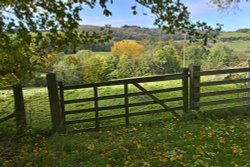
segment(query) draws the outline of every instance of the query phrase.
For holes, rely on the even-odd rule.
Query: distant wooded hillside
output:
[[[73,50],[71,46],[65,48],[64,53],[76,53],[76,51],[81,50],[89,50],[97,52],[110,52],[114,42],[120,41],[123,40],[133,40],[140,41],[147,40],[152,42],[153,41],[162,41],[177,40],[181,40],[185,39],[183,34],[174,35],[170,34],[167,34],[161,30],[157,28],[147,28],[134,25],[125,25],[121,27],[111,27],[112,35],[112,39],[109,41],[104,43],[94,44],[83,44],[85,45],[79,44],[76,49],[75,47]],[[243,29],[239,29],[233,32],[222,32],[219,34],[218,41],[231,43],[233,42],[244,41],[248,43],[248,41],[250,41],[249,31],[250,29],[245,28]],[[97,26],[87,25],[83,25],[79,27],[79,30],[83,30],[89,32],[89,33],[94,32],[100,32],[103,27]],[[248,51],[250,49],[246,48],[248,49],[243,49]]]
[[[247,33],[249,33],[250,32],[250,28],[242,28],[237,30],[236,31],[236,32]]]
[[[111,29],[113,33],[113,40],[141,40],[145,39],[152,40],[161,40],[165,41],[170,40],[179,40],[183,39],[183,35],[175,35],[167,34],[161,30],[156,28],[148,28],[136,26],[123,25],[125,26],[119,27],[112,27]],[[95,26],[84,25],[80,27],[80,30],[84,30],[88,32],[99,32],[101,27]]]

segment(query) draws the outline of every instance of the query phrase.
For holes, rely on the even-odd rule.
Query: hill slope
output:
[[[183,36],[181,35],[169,35],[162,31],[162,30],[155,28],[147,28],[136,26],[124,26],[119,28],[117,27],[112,27],[111,29],[113,33],[113,35],[112,35],[114,40],[141,40],[145,39],[156,40],[164,40],[164,41],[173,39],[174,40],[179,40],[183,39]],[[89,32],[99,32],[101,27],[95,26],[83,25],[85,26],[80,26],[79,30],[85,30]]]

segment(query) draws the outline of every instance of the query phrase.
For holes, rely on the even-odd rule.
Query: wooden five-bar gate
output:
[[[57,123],[61,131],[65,131],[67,125],[91,122],[95,122],[95,127],[72,130],[77,132],[84,131],[92,130],[101,128],[100,121],[122,118],[124,118],[124,124],[129,125],[130,121],[130,117],[166,112],[173,114],[176,118],[180,116],[177,110],[181,110],[186,113],[188,110],[188,69],[184,68],[182,73],[178,74],[147,77],[124,79],[120,80],[116,80],[98,83],[89,84],[81,85],[68,86],[64,86],[62,82],[59,82],[59,96],[60,102],[61,114],[57,115],[62,119],[58,119],[61,123]],[[64,91],[69,90],[86,89],[91,88],[94,96],[90,98],[86,98],[66,100],[64,98]],[[147,90],[144,86],[143,88],[143,83],[163,81],[170,81],[172,80],[177,80],[181,81],[181,86],[174,86],[170,88],[159,89],[155,90]],[[98,91],[100,87],[111,86],[115,86],[118,85],[123,85],[123,94],[100,96]],[[65,110],[65,106],[75,103],[81,103],[84,102],[94,102],[94,107],[92,108],[73,110]],[[158,104],[162,109],[151,110],[147,111],[135,112],[130,112],[130,107],[145,106],[145,105]],[[100,100],[111,100],[118,98],[123,98],[123,104],[101,107],[99,105]],[[68,120],[67,116],[74,114],[85,113],[89,113],[94,112],[94,117],[90,118],[81,119],[73,120]],[[154,94],[175,92],[176,91],[182,91],[181,95],[180,97],[176,97],[164,99],[161,99]],[[129,97],[139,96],[141,95],[145,95],[152,100],[148,101],[138,102],[134,103],[130,102]],[[121,114],[117,114],[105,116],[100,116],[100,112],[106,110],[105,112],[114,110],[115,109],[122,109],[125,111]],[[168,102],[173,102],[176,101],[181,101],[181,105],[172,107],[168,106]],[[129,85],[132,85],[137,88],[140,92],[129,92]],[[50,74],[52,78],[53,78],[53,74]]]

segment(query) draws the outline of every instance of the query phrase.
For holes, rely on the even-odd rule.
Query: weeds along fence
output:
[[[24,103],[23,93],[22,86],[20,85],[15,85],[17,86],[10,87],[0,88],[1,91],[8,90],[13,90],[14,106],[14,111],[12,113],[8,114],[1,118],[0,119],[0,123],[2,123],[11,119],[14,119],[16,123],[17,134],[18,133],[22,133],[26,127],[27,123],[26,121],[26,117]],[[1,107],[3,107],[2,105]]]
[[[92,122],[94,123],[94,127],[89,128],[75,129],[72,131],[77,132],[93,130],[97,130],[101,128],[100,122],[103,121],[118,119],[123,118],[125,125],[129,125],[131,117],[166,112],[173,114],[176,118],[180,116],[177,111],[181,109],[184,113],[188,111],[188,69],[183,69],[183,72],[179,74],[157,76],[136,78],[117,80],[99,83],[89,84],[84,85],[64,86],[62,82],[59,82],[59,91],[60,97],[52,97],[56,99],[60,99],[60,102],[52,105],[57,107],[53,109],[58,111],[57,112],[53,112],[55,116],[53,125],[57,126],[53,129],[60,129],[60,131],[65,131],[68,125],[83,123]],[[92,89],[93,93],[93,97],[77,99],[65,100],[64,92],[70,90],[77,90],[80,89]],[[177,80],[181,81],[181,85],[168,88],[153,90],[147,90],[143,85],[144,83],[164,81],[172,81]],[[99,95],[99,89],[103,87],[112,86],[116,86],[119,85],[123,87],[123,93],[119,94],[111,95],[107,95],[103,96]],[[66,110],[65,106],[78,103],[82,103],[85,102],[92,102],[94,105],[88,108],[73,110]],[[135,112],[131,112],[130,109],[132,107],[151,105],[152,104],[160,105],[161,109],[157,109],[145,111]],[[181,96],[172,98],[167,98],[161,99],[155,94],[164,93],[169,93],[177,91],[181,91]],[[123,104],[104,106],[99,105],[100,101],[110,100],[114,100],[118,98],[123,100]],[[67,120],[68,116],[78,114],[87,114],[89,113],[94,113],[93,117],[89,118],[78,119],[72,120]],[[145,95],[150,98],[148,101],[138,102],[130,102],[129,98],[141,95]],[[114,109],[122,109],[124,112],[117,114],[106,115],[102,113],[108,112],[112,113]],[[170,102],[175,102],[180,100],[182,103],[182,105],[171,107],[167,104]],[[54,74],[49,74],[48,78],[49,84],[56,81]],[[132,86],[139,90],[136,92],[130,92],[129,88]],[[164,97],[168,97],[167,95]]]

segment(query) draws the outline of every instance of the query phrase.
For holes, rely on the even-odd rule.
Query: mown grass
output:
[[[250,166],[250,117],[249,110],[245,108],[240,108],[236,110],[224,111],[214,113],[201,112],[212,107],[202,108],[200,113],[192,112],[184,115],[179,119],[174,118],[170,113],[155,114],[148,116],[141,116],[131,119],[132,125],[127,128],[116,124],[124,123],[124,119],[103,122],[102,125],[114,125],[109,128],[102,129],[98,132],[91,132],[74,134],[70,133],[63,135],[55,134],[50,136],[51,122],[47,93],[45,88],[37,89],[25,89],[24,94],[26,105],[29,127],[27,134],[18,139],[15,137],[14,122],[10,120],[0,125],[0,163],[3,166],[107,166],[206,166]],[[2,106],[0,113],[5,113],[12,112],[13,108],[11,93],[1,92]],[[85,89],[87,90],[69,91],[65,92],[66,99],[70,99],[88,97],[93,97],[93,89]],[[175,87],[181,84],[179,80],[171,82],[161,82],[144,84],[143,86],[150,90],[171,87]],[[245,84],[204,87],[202,92],[239,88],[245,87]],[[115,94],[119,94],[123,92],[122,86],[100,88],[100,96]],[[243,93],[239,94],[226,95],[200,99],[203,101],[208,101],[223,98],[233,98],[246,95]],[[92,107],[93,103],[85,103],[68,106],[68,110],[80,108],[85,108]],[[110,101],[104,101],[99,105],[104,106],[124,103],[124,99],[117,99]],[[168,98],[181,96],[181,92],[158,94],[158,98]],[[135,108],[130,112],[136,112],[155,109],[160,106],[150,105],[139,108]],[[130,102],[146,101],[150,100],[145,96],[130,98]],[[69,117],[66,119],[85,118],[93,116],[81,114]],[[115,114],[123,112],[125,110],[117,110],[113,111],[106,111],[100,114]],[[181,102],[167,104],[171,106],[181,105]],[[135,87],[130,86],[130,92],[138,91]],[[90,124],[83,125],[81,124],[77,127],[81,127],[94,126]],[[236,104],[227,104],[219,107],[227,107]],[[202,78],[202,80],[211,80],[211,78]],[[74,128],[77,126],[73,126],[69,128]]]
[[[110,52],[92,52],[93,55],[100,56],[109,56],[113,54]],[[59,60],[63,60],[66,59],[66,58],[71,56],[74,57],[77,55],[75,54],[62,54],[64,55],[60,55],[58,58]]]
[[[241,37],[245,37],[249,35],[247,33],[237,32],[221,32],[218,37],[221,38],[228,38],[235,37],[233,38]]]
[[[235,40],[237,41],[227,42],[225,44],[232,49],[237,52],[244,53],[249,53],[250,51],[250,41],[240,40]]]
[[[93,52],[95,55],[108,56],[112,55],[112,53],[110,52]]]
[[[226,45],[235,51],[241,53],[249,53],[250,51],[250,41],[246,40],[234,40],[230,42],[225,42]],[[248,35],[247,33],[235,32],[221,32],[219,36],[218,37],[219,39],[224,38],[234,38],[247,37]]]

